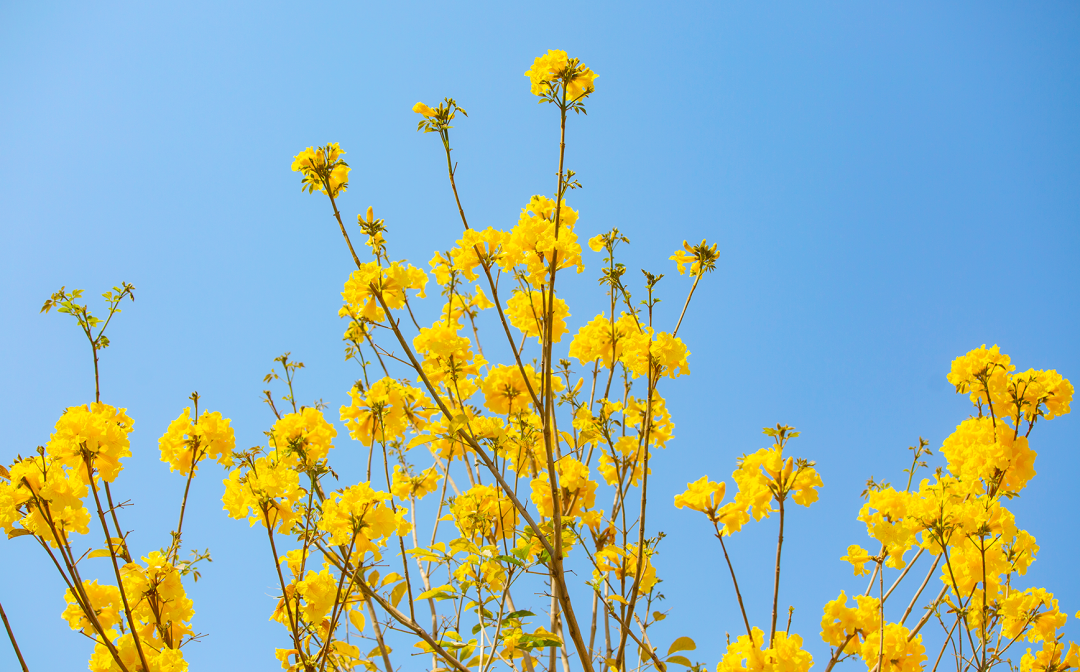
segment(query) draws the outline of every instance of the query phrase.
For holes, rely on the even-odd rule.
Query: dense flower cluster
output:
[[[285,631],[275,657],[287,672],[396,669],[405,664],[396,642],[409,636],[424,663],[441,670],[601,671],[707,669],[686,657],[697,645],[680,636],[662,657],[654,624],[664,620],[661,541],[649,488],[655,458],[675,443],[665,387],[688,372],[690,351],[677,335],[697,285],[720,259],[716,244],[686,242],[671,257],[687,289],[682,312],[665,331],[659,274],[646,272],[644,298],[634,295],[615,248],[631,241],[617,229],[592,234],[587,247],[602,256],[603,313],[572,331],[565,281],[586,267],[577,231],[589,225],[566,200],[580,185],[564,164],[566,120],[593,91],[596,74],[562,51],[548,51],[528,69],[532,92],[559,112],[561,136],[557,189],[530,198],[515,220],[481,230],[470,227],[459,196],[450,142],[451,122],[462,109],[449,97],[436,107],[417,102],[418,130],[439,136],[463,230],[453,247],[434,254],[428,266],[439,291],[425,304],[428,273],[390,255],[390,231],[371,207],[356,218],[373,261],[360,262],[336,202],[348,186],[349,168],[337,143],[304,150],[292,162],[306,191],[326,194],[356,266],[344,283],[339,316],[348,318],[346,359],[360,367],[337,416],[348,433],[341,475],[330,462],[338,431],[324,404],[299,405],[295,377],[303,364],[282,356],[264,382],[285,380],[287,395],[263,394],[273,416],[263,445],[238,451],[229,419],[185,407],[158,442],[162,461],[188,478],[177,524],[166,547],[134,558],[111,489],[132,451],[127,412],[98,402],[66,409],[46,447],[0,471],[0,526],[12,537],[33,535],[49,552],[68,585],[63,620],[93,641],[92,672],[185,672],[182,646],[197,638],[184,582],[209,552],[181,561],[186,498],[201,461],[212,458],[228,470],[221,502],[227,515],[258,527],[277,563],[266,575],[277,584],[269,617]],[[826,671],[854,655],[873,672],[922,672],[929,661],[923,629],[934,618],[944,631],[960,672],[1006,664],[1020,672],[1069,672],[1080,667],[1079,647],[1062,639],[1067,617],[1047,589],[1019,585],[1040,549],[1005,505],[1035,478],[1034,426],[1069,412],[1074,387],[1055,370],[1017,372],[1007,355],[984,346],[954,360],[948,379],[976,408],[940,446],[943,464],[927,478],[914,478],[931,453],[920,440],[904,488],[870,480],[858,516],[873,541],[870,550],[851,543],[842,559],[871,583],[851,600],[845,591],[824,606],[820,637],[832,649]],[[709,557],[703,566],[732,579],[745,633],[730,637],[714,672],[808,672],[814,660],[779,612],[785,531],[818,499],[823,482],[814,461],[792,455],[793,426],[765,427],[772,444],[739,457],[729,483],[702,476],[674,497],[673,507],[703,513],[724,563]],[[735,535],[752,523],[778,527],[769,628],[755,628],[737,574]],[[905,614],[885,605],[917,562],[932,563]],[[46,303],[76,316],[96,351],[105,345],[93,317],[62,290]],[[106,547],[77,554],[71,541],[99,523]],[[82,577],[85,558],[109,557],[114,578]],[[1009,648],[1019,642],[1034,645],[1015,663]],[[112,309],[133,287],[105,295]]]

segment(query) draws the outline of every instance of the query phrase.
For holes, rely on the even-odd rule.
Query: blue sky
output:
[[[838,558],[849,544],[867,540],[855,516],[866,477],[900,481],[909,446],[923,435],[935,450],[971,408],[944,379],[952,359],[982,344],[999,344],[1019,368],[1054,368],[1077,382],[1080,273],[1080,7],[1072,3],[818,3],[398,4],[377,7],[356,3],[8,3],[0,11],[0,293],[4,463],[44,442],[63,408],[93,400],[90,350],[65,318],[37,314],[43,300],[62,285],[96,295],[124,279],[139,289],[114,326],[103,364],[103,400],[128,409],[135,422],[132,459],[118,487],[136,503],[126,514],[141,553],[163,546],[184,484],[157,460],[157,439],[197,389],[206,407],[232,418],[240,447],[259,444],[272,418],[258,399],[272,359],[286,350],[305,363],[298,396],[339,407],[357,371],[343,361],[337,307],[350,263],[324,199],[301,194],[290,158],[306,146],[340,141],[354,172],[341,206],[347,220],[370,205],[389,223],[392,255],[423,263],[460,233],[436,138],[417,134],[411,104],[453,96],[471,115],[452,131],[463,201],[475,225],[510,227],[531,195],[553,191],[558,139],[555,110],[536,105],[522,73],[545,49],[564,49],[600,74],[587,116],[571,119],[567,160],[585,186],[571,196],[585,238],[617,225],[633,240],[623,262],[668,274],[661,314],[672,322],[686,290],[667,258],[686,239],[719,243],[719,269],[704,282],[680,334],[690,347],[692,376],[666,386],[677,435],[653,469],[658,507],[702,474],[727,478],[737,456],[767,444],[759,428],[781,421],[802,430],[793,452],[816,460],[825,483],[819,503],[790,517],[782,602],[796,605],[793,625],[819,661],[828,655],[816,636],[823,603],[861,588]],[[220,512],[220,473],[207,466],[192,495],[196,519],[184,541],[212,551],[214,560],[195,589],[196,629],[210,636],[185,651],[194,669],[274,668],[273,647],[285,645],[285,630],[265,620],[273,608],[269,553],[256,531]],[[712,666],[740,622],[719,551],[700,517],[668,507],[652,518],[667,534],[658,563],[670,609],[663,636],[690,635],[701,645],[694,657]],[[1027,579],[1054,592],[1070,615],[1080,608],[1080,580],[1068,559],[1080,553],[1076,530],[1077,419],[1069,415],[1035,429],[1038,477],[1013,510],[1043,548]],[[34,670],[82,669],[89,649],[61,620],[62,586],[38,548],[19,538],[2,545],[0,594]],[[757,622],[764,625],[776,523],[765,521],[729,544]],[[600,256],[591,255],[587,271],[566,285],[575,323],[587,321],[601,309],[593,287]],[[355,458],[342,432],[337,455],[347,469]]]

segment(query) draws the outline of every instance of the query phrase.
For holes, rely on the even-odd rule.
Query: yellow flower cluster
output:
[[[10,534],[21,528],[44,539],[52,546],[63,545],[68,533],[87,534],[91,514],[82,501],[89,493],[91,472],[96,483],[114,481],[122,469],[121,460],[131,454],[128,435],[134,426],[124,410],[98,402],[88,405],[67,408],[58,421],[43,454],[23,459],[11,465],[6,479],[0,481],[0,526]]]
[[[404,307],[406,299],[406,290],[413,289],[418,291],[418,296],[423,298],[427,277],[423,270],[398,262],[393,262],[384,268],[375,262],[368,262],[352,273],[346,282],[342,294],[345,304],[338,312],[341,317],[362,317],[373,322],[382,322],[385,318],[385,313],[378,299],[379,295],[389,308],[395,310]]]
[[[983,346],[955,359],[947,379],[955,386],[958,393],[968,393],[974,404],[987,404],[988,412],[997,418],[1011,421],[1016,427],[1023,418],[1032,423],[1038,416],[1049,420],[1069,413],[1074,389],[1071,383],[1054,370],[1045,371],[1030,369],[1024,373],[1012,374],[1016,367],[1011,364],[1009,356],[1001,353],[996,345],[989,349]]]
[[[396,510],[388,503],[391,498],[391,494],[373,490],[368,483],[363,482],[330,495],[323,503],[319,528],[329,534],[331,543],[337,545],[353,545],[356,551],[362,553],[370,552],[378,553],[378,546],[385,544],[386,539],[395,533],[403,537],[412,528],[406,519],[407,509],[398,505]]]
[[[715,267],[715,263],[719,256],[716,243],[709,247],[704,238],[698,246],[692,246],[684,240],[683,249],[676,251],[669,259],[675,261],[680,275],[684,275],[688,264],[690,267],[690,276],[699,276],[705,271],[712,271]]]
[[[638,575],[638,547],[635,543],[624,547],[610,545],[598,550],[595,555],[596,567],[594,574],[594,580],[599,580],[603,576],[609,574],[619,581],[633,582]],[[639,595],[647,595],[656,584],[658,579],[655,568],[651,561],[652,550],[646,547],[644,554],[645,558],[641,573],[638,591]]]
[[[0,524],[10,536],[15,532],[17,523],[24,529],[46,540],[55,547],[70,533],[87,534],[90,514],[82,502],[89,490],[86,479],[81,470],[68,470],[49,456],[34,456],[14,463],[9,470],[10,482],[0,481]]]
[[[197,465],[200,460],[207,457],[217,460],[221,465],[230,466],[232,462],[232,452],[235,448],[235,438],[229,419],[223,418],[219,412],[205,412],[198,418],[198,422],[191,422],[190,409],[186,407],[178,418],[171,422],[166,432],[159,440],[159,447],[162,461],[170,465],[170,471],[188,473],[197,470]]]
[[[178,569],[160,552],[153,552],[141,559],[145,566],[134,563],[125,564],[121,569],[121,579],[144,656],[152,672],[182,672],[188,669],[180,649],[185,637],[193,635],[190,622],[194,614],[192,601],[186,596]],[[93,617],[101,626],[129,670],[142,669],[138,648],[126,623],[120,589],[112,585],[100,585],[95,581],[83,580],[80,591],[93,607]],[[96,641],[89,665],[90,672],[122,672],[120,667],[92,624],[91,619],[82,609],[69,588],[65,596],[67,606],[62,615],[73,630],[81,632]]]
[[[419,431],[423,429],[434,410],[426,396],[417,388],[388,377],[376,381],[364,393],[354,387],[349,392],[351,404],[340,408],[340,415],[353,438],[368,446],[372,445],[373,441],[388,442],[403,437],[407,430]]]
[[[305,407],[299,412],[286,414],[275,423],[270,433],[270,441],[280,454],[288,454],[295,455],[299,463],[296,468],[305,470],[325,460],[332,446],[332,441],[337,433],[335,427],[325,420],[321,411],[311,407]]]
[[[702,476],[699,480],[688,484],[688,490],[675,496],[674,503],[676,508],[688,508],[706,514],[710,521],[718,522],[718,508],[725,495],[726,485],[723,481],[718,483],[707,480],[708,476]]]
[[[338,143],[330,143],[323,147],[309,147],[293,158],[292,171],[301,173],[303,188],[309,192],[320,191],[325,193],[334,198],[347,189],[350,168],[340,157],[345,153],[340,147]]]
[[[294,467],[298,462],[296,455],[282,455],[276,451],[254,459],[250,464],[244,464],[232,471],[224,482],[226,487],[222,499],[225,509],[231,517],[238,519],[247,517],[251,526],[260,521],[266,527],[277,527],[282,532],[288,531],[296,521],[298,514],[295,507],[306,495],[306,491],[299,484],[299,474]]]
[[[766,428],[765,433],[776,438],[776,444],[741,457],[732,476],[737,488],[732,502],[719,507],[726,488],[724,483],[714,483],[703,477],[696,482],[687,484],[688,490],[676,496],[675,505],[680,508],[687,507],[705,514],[723,536],[728,536],[739,531],[750,519],[761,520],[774,512],[773,503],[781,503],[789,497],[796,503],[808,507],[818,499],[817,489],[823,484],[812,462],[782,456],[787,438],[798,436],[797,432],[785,433],[792,429],[784,427],[785,434],[777,434],[777,430]]]
[[[507,304],[507,309],[506,313],[512,325],[528,337],[536,337],[542,343],[546,334],[547,324],[545,306],[545,294],[536,290],[532,290],[527,293],[519,291],[514,292]],[[552,312],[551,339],[553,343],[558,343],[561,339],[562,335],[567,332],[566,318],[570,316],[566,302],[557,297],[553,297],[554,304]]]
[[[965,488],[967,494],[974,494],[977,490],[990,491],[996,490],[1004,493],[1016,493],[1023,489],[1035,474],[1034,465],[1036,454],[1030,449],[1027,436],[1019,436],[1016,431],[1003,422],[996,425],[992,418],[986,416],[964,420],[944,442],[941,451],[948,461],[949,470]]]
[[[574,228],[579,214],[563,202],[558,206],[558,222],[556,222],[556,202],[544,196],[535,195],[522,211],[517,224],[512,230],[503,247],[503,254],[498,261],[505,271],[523,264],[526,281],[534,287],[542,287],[549,279],[550,267],[554,258],[557,270],[576,267],[578,274],[584,270],[580,247]]]
[[[601,314],[579,329],[570,346],[569,355],[578,359],[583,366],[599,360],[604,368],[613,368],[616,363],[621,363],[637,378],[647,373],[648,357],[651,340],[647,330],[641,328],[634,317],[623,313],[617,321],[612,321]]]
[[[454,247],[449,252],[449,261],[440,253],[436,253],[430,263],[438,283],[443,286],[449,284],[451,271],[458,273],[471,282],[479,278],[476,268],[497,265],[504,270],[509,270],[514,265],[504,263],[504,252],[510,238],[510,233],[490,228],[483,230],[467,229]]]
[[[865,639],[871,631],[878,632],[881,623],[879,599],[865,595],[855,595],[856,606],[852,607],[847,606],[847,596],[842,590],[839,597],[825,605],[821,623],[823,640],[831,646],[838,646],[844,643],[849,637],[858,636]]]
[[[1080,669],[1080,646],[1070,641],[1067,648],[1063,642],[1054,642],[1045,642],[1040,650],[1034,656],[1029,648],[1022,657],[1019,668],[1020,672],[1063,672]]]
[[[87,464],[96,471],[101,480],[112,483],[122,469],[121,459],[131,455],[128,435],[133,429],[132,421],[126,414],[126,409],[120,409],[98,402],[87,405],[68,408],[57,422],[46,449],[49,455],[70,470],[70,475],[87,483]]]
[[[812,656],[802,648],[802,638],[798,635],[790,635],[781,631],[776,632],[773,640],[768,648],[764,648],[764,633],[757,627],[752,629],[753,639],[746,635],[739,636],[735,642],[729,645],[726,652],[716,668],[717,672],[808,672],[813,663]]]
[[[470,339],[457,333],[461,327],[460,322],[454,319],[448,320],[444,317],[429,328],[421,328],[418,335],[413,339],[413,346],[416,352],[424,358],[421,364],[425,374],[432,383],[443,386],[443,390],[455,398],[469,398],[476,390],[475,378],[486,363],[483,357],[473,352]]]
[[[600,512],[590,511],[594,505],[597,483],[589,478],[589,467],[572,457],[566,456],[555,463],[560,489],[560,514],[565,519],[582,520],[586,525],[595,526],[600,523]],[[531,481],[531,498],[541,515],[547,517],[553,517],[552,493],[547,472],[543,471]]]
[[[883,661],[882,672],[922,672],[924,663],[927,660],[921,634],[909,639],[910,631],[905,627],[897,623],[887,623],[884,628],[884,638],[882,638],[880,629],[874,629],[867,632],[859,650],[860,655],[866,665],[871,668],[877,664],[879,660]]]
[[[564,85],[567,101],[579,100],[594,92],[594,81],[597,75],[589,69],[578,65],[576,59],[570,60],[564,50],[550,50],[545,54],[536,58],[532,66],[524,75],[531,79],[531,90],[534,95],[544,96],[554,89],[557,95],[559,85]]]
[[[394,469],[391,488],[391,494],[401,499],[419,499],[436,491],[441,477],[438,471],[433,467],[422,472],[418,475],[412,476],[398,464]]]
[[[499,540],[510,540],[514,539],[518,518],[517,511],[513,504],[499,488],[493,486],[477,484],[453,500],[450,508],[456,525],[462,536],[477,543],[488,541],[494,543]]]
[[[493,413],[500,415],[510,415],[527,410],[533,401],[528,386],[520,368],[515,365],[497,365],[490,368],[480,385],[484,395],[484,406]],[[540,377],[530,364],[524,366],[533,394],[540,395]]]
[[[664,375],[673,378],[690,373],[687,361],[689,352],[682,340],[665,332],[654,334],[651,328],[642,328],[633,317],[623,313],[619,320],[613,322],[601,314],[579,329],[570,347],[569,355],[578,359],[583,365],[596,361],[601,362],[605,368],[612,368],[616,362],[623,364],[633,377],[646,376],[651,362],[657,378]]]

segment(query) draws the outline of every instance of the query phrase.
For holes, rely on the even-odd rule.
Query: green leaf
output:
[[[528,617],[535,616],[533,612],[526,610],[517,610],[506,615],[505,618],[508,619],[519,619],[523,617],[530,616]]]
[[[15,528],[10,530],[7,534],[8,539],[10,539],[21,536],[29,535],[33,534],[28,530],[20,528]]]
[[[693,664],[687,658],[677,655],[667,657],[666,662],[684,666],[689,668],[693,666]]]
[[[98,549],[93,551],[88,554],[88,558],[104,557],[108,557],[111,555],[109,550],[106,548],[102,549]]]
[[[691,651],[696,649],[696,644],[693,639],[683,636],[675,640],[671,645],[667,653],[669,656],[674,653],[681,651]]]

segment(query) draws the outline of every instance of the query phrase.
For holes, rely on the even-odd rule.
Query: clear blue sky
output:
[[[666,386],[677,435],[655,466],[655,525],[669,534],[657,562],[670,609],[663,636],[692,635],[711,669],[739,621],[720,554],[701,517],[666,507],[673,495],[702,474],[727,478],[738,455],[766,445],[759,428],[782,421],[803,431],[793,450],[817,461],[825,484],[820,503],[791,516],[782,601],[796,606],[794,625],[820,662],[826,651],[816,635],[823,603],[861,588],[838,558],[849,543],[867,543],[855,516],[866,477],[900,480],[908,446],[923,435],[935,449],[971,408],[944,380],[951,359],[981,344],[999,344],[1020,368],[1054,368],[1079,383],[1080,272],[1080,5],[1073,3],[793,3],[425,4],[2,2],[0,11],[0,350],[3,354],[0,461],[43,445],[62,408],[93,400],[89,349],[64,317],[37,315],[44,298],[62,285],[95,295],[124,279],[139,289],[115,325],[103,365],[103,400],[130,409],[135,454],[118,487],[136,503],[125,515],[140,554],[166,544],[183,481],[157,461],[157,439],[197,389],[206,407],[232,417],[240,447],[259,444],[271,418],[258,398],[272,358],[287,350],[306,363],[298,396],[339,406],[357,372],[343,362],[337,306],[350,263],[323,198],[301,194],[290,158],[308,145],[340,141],[354,172],[342,207],[347,219],[371,205],[390,224],[392,253],[426,264],[435,248],[448,248],[459,233],[436,138],[416,134],[412,103],[454,96],[471,114],[453,131],[463,199],[476,225],[510,227],[531,194],[553,191],[557,140],[554,109],[536,105],[522,74],[535,55],[564,48],[600,74],[587,117],[572,118],[567,159],[586,187],[572,196],[584,237],[618,226],[632,239],[626,265],[668,273],[668,317],[685,292],[666,257],[686,239],[719,243],[719,270],[705,281],[682,333],[692,352],[692,376]],[[285,630],[266,620],[273,607],[270,556],[260,535],[220,512],[221,473],[208,466],[194,488],[195,516],[184,541],[211,550],[215,560],[192,593],[203,641],[185,650],[194,670],[277,669],[272,647],[286,643]],[[1036,428],[1037,479],[1013,509],[1043,549],[1028,579],[1055,592],[1070,615],[1080,608],[1075,480],[1080,468],[1077,418],[1069,416]],[[2,543],[0,595],[35,671],[84,669],[89,649],[60,619],[63,585],[26,538]],[[757,622],[763,625],[775,523],[766,521],[730,544]],[[600,312],[591,292],[599,257],[568,289],[575,321]],[[342,437],[337,457],[348,469],[356,453]],[[0,669],[16,665],[6,644],[0,645]]]

